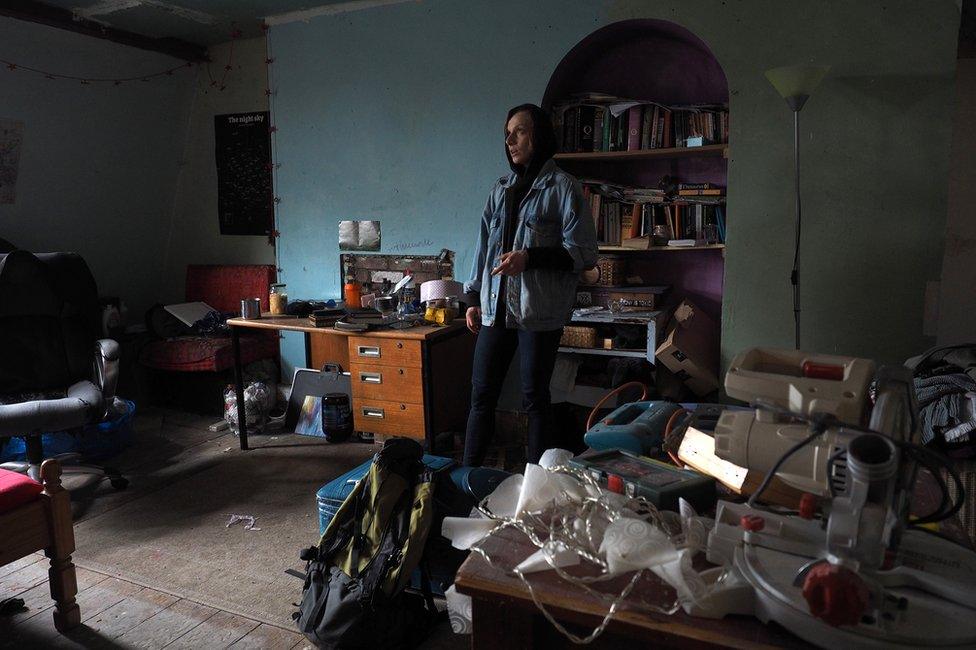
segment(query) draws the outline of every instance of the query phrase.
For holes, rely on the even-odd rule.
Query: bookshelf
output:
[[[701,183],[708,187],[727,188],[730,145],[723,137],[709,139],[708,133],[727,134],[729,121],[727,114],[729,97],[726,75],[706,44],[685,28],[666,20],[623,20],[593,32],[568,51],[551,76],[543,98],[542,108],[551,111],[572,101],[599,105],[600,96],[607,98],[602,119],[598,107],[592,136],[575,135],[573,151],[554,155],[558,165],[576,177],[631,188],[657,188],[665,176],[680,183]],[[632,238],[630,245],[600,244],[599,253],[623,257],[626,261],[626,275],[646,285],[671,285],[671,291],[656,317],[649,318],[647,349],[615,349],[560,347],[559,351],[592,364],[614,357],[645,358],[654,365],[654,350],[662,339],[669,309],[687,298],[717,322],[721,322],[726,246],[725,242],[694,246],[649,246]],[[681,122],[685,137],[692,137],[692,126],[701,125],[705,141],[697,146],[676,146],[684,143],[676,129],[662,140],[660,131],[645,125],[655,123],[658,113],[647,123],[647,108],[642,109],[640,149],[626,137],[634,123],[628,119],[626,129],[617,131],[616,144],[608,146],[613,127],[605,124],[612,98],[649,102],[671,112],[666,123],[673,126],[689,107],[702,106],[702,113],[713,113],[706,122]],[[707,202],[667,194],[666,205],[720,205],[724,235],[726,208],[724,196]],[[590,117],[581,108],[572,120],[555,120],[558,125],[579,129]],[[595,325],[600,335],[609,338],[612,324]],[[571,324],[584,327],[593,319],[576,317]],[[600,123],[604,123],[603,141],[597,143]],[[645,134],[656,135],[654,140],[643,141]],[[634,203],[661,201],[647,198]],[[710,222],[702,219],[693,228]],[[598,151],[574,150],[592,148]]]

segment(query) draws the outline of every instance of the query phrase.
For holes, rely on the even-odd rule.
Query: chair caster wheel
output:
[[[123,477],[109,479],[111,486],[117,490],[123,490],[127,488],[129,484],[129,480]]]

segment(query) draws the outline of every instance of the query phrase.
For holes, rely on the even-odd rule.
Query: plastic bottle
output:
[[[343,292],[343,298],[347,309],[356,309],[361,307],[361,290],[360,286],[356,281],[354,275],[350,274],[346,276]]]
[[[404,286],[402,290],[401,300],[400,304],[401,308],[401,313],[407,314],[410,313],[414,313],[417,311],[415,303],[415,284],[413,280],[409,280]]]

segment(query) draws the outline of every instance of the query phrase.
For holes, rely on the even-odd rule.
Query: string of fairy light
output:
[[[49,80],[76,82],[86,86],[103,85],[120,86],[136,82],[151,82],[156,79],[173,76],[178,72],[194,68],[195,66],[206,67],[210,87],[222,92],[227,88],[227,76],[233,69],[234,43],[243,36],[242,30],[234,28],[230,34],[230,43],[227,60],[223,66],[219,78],[215,77],[209,60],[197,63],[188,62],[146,74],[122,77],[80,76],[47,70],[0,58],[0,65],[4,66],[9,73],[29,73],[39,75]],[[276,158],[276,126],[269,125],[269,134],[271,141],[271,159],[267,164],[267,170],[272,174],[272,204],[273,224],[268,236],[269,244],[274,245],[276,258],[278,254],[276,240],[279,235],[277,228],[277,206],[282,199],[273,193],[277,183],[277,171],[280,165],[274,162]],[[270,28],[266,23],[262,23],[261,28],[265,38],[266,48],[267,86],[263,91],[268,100],[272,118],[274,114],[273,102],[274,96],[271,80],[271,66],[274,60],[268,35]]]
[[[191,69],[195,66],[206,66],[208,77],[210,81],[209,86],[222,91],[226,88],[227,75],[233,68],[234,42],[242,36],[243,32],[235,28],[230,34],[230,45],[227,62],[222,66],[222,72],[218,80],[213,74],[210,61],[196,63],[188,62],[145,74],[122,77],[82,76],[52,71],[43,69],[17,62],[0,58],[0,65],[4,66],[10,73],[30,73],[39,75],[49,80],[59,80],[77,82],[83,85],[107,85],[120,86],[128,83],[139,82],[150,82],[156,79],[172,76],[178,72]]]

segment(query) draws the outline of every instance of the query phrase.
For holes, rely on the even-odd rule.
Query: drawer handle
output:
[[[401,342],[399,342],[396,344],[398,349],[402,349],[403,347],[403,343]]]
[[[360,381],[363,383],[382,384],[382,373],[361,372],[360,375]]]
[[[362,346],[358,346],[358,355],[361,357],[375,357],[377,358],[381,356],[381,351],[379,346],[364,346],[360,345]]]
[[[406,405],[404,404],[400,404],[400,409],[402,410],[406,410]]]
[[[380,419],[385,419],[385,413],[384,409],[380,408],[370,407],[362,407],[361,412],[364,417],[368,417]]]

